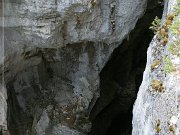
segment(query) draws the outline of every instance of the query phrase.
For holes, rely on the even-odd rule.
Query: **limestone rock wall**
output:
[[[161,25],[151,43],[147,53],[147,62],[146,69],[144,73],[143,81],[141,85],[139,90],[137,99],[134,106],[133,115],[133,130],[132,134],[135,135],[157,135],[155,134],[172,135],[174,134],[179,135],[180,133],[180,111],[179,107],[180,103],[180,60],[179,53],[180,55],[180,50],[179,46],[180,44],[179,22],[179,10],[177,10],[180,5],[180,2],[175,0],[166,1],[163,18],[162,17]]]
[[[89,120],[89,114],[94,104],[99,96],[99,73],[109,58],[112,52],[128,35],[135,25],[137,21],[143,14],[146,8],[147,0],[102,0],[98,1],[80,0],[23,0],[7,0],[1,3],[1,7],[4,7],[4,11],[0,18],[2,20],[0,23],[2,36],[1,52],[2,50],[1,65],[0,77],[6,81],[1,83],[2,87],[0,93],[0,125],[3,126],[3,131],[12,135],[27,135],[31,134],[38,135],[50,135],[87,134],[91,128],[91,124]]]

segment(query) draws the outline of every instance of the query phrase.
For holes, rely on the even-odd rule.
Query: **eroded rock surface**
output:
[[[147,53],[147,63],[145,73],[144,71],[143,81],[140,87],[133,111],[133,130],[132,135],[154,135],[158,134],[167,135],[180,135],[180,111],[179,107],[180,103],[180,59],[180,51],[179,44],[180,39],[179,27],[179,10],[175,10],[180,6],[180,2],[175,0],[166,1],[164,12],[164,15],[162,19],[161,25],[151,43]],[[157,65],[157,60],[160,61]],[[156,62],[156,65],[153,64]]]
[[[4,34],[5,66],[0,69],[5,71],[5,85],[1,92],[1,110],[0,117],[2,120],[1,125],[13,135],[22,135],[35,134],[39,135],[60,134],[86,134],[90,131],[91,123],[89,120],[89,114],[96,101],[99,96],[99,74],[112,52],[122,41],[134,27],[139,18],[142,16],[146,8],[147,0],[119,0],[115,1],[103,0],[93,2],[86,0],[82,1],[78,0],[69,1],[61,0],[52,0],[48,1],[42,0],[30,0],[20,1],[6,0],[5,3],[1,3],[5,10],[4,15],[1,16],[1,20],[4,19],[4,23],[1,22],[1,27],[4,27]]]
[[[99,75],[115,48],[125,44],[121,42],[129,39],[129,34],[134,28],[137,22],[145,12],[148,0],[101,0],[97,1],[83,0],[23,0],[7,0],[0,5],[4,7],[4,12],[1,16],[1,32],[1,45],[0,56],[2,56],[0,60],[1,68],[0,75],[3,79],[1,84],[2,88],[0,92],[0,124],[3,134],[20,135],[27,135],[31,134],[36,135],[83,135],[90,132],[92,124],[90,121],[89,116],[95,103],[100,95],[100,82]],[[96,115],[111,102],[107,101],[98,108]],[[129,76],[133,78],[129,81],[134,89],[134,72]],[[130,70],[122,68],[121,72],[129,74]],[[148,1],[154,3],[159,3],[159,1],[153,2],[153,0]],[[126,75],[124,75],[124,82],[126,82]],[[128,56],[128,60],[133,57]],[[132,64],[129,60],[128,64]],[[136,41],[132,39],[131,42]]]

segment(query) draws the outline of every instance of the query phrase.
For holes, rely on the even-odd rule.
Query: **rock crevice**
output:
[[[91,2],[87,0],[82,1],[80,0],[69,1],[55,0],[30,0],[20,1],[9,0],[0,3],[6,11],[0,18],[4,19],[4,23],[0,25],[4,30],[4,34],[2,38],[4,37],[4,42],[0,47],[3,51],[4,59],[0,61],[0,78],[3,78],[0,83],[1,88],[0,95],[0,133],[2,128],[3,134],[20,135],[64,135],[76,135],[97,134],[98,123],[101,126],[98,135],[104,134],[113,134],[114,126],[117,118],[120,122],[124,116],[127,121],[122,128],[115,133],[130,133],[131,128],[130,124],[131,118],[132,105],[140,84],[146,60],[145,53],[152,36],[148,28],[150,23],[156,15],[161,16],[162,6],[158,1],[149,0],[117,0],[115,1],[103,0]],[[102,120],[107,117],[105,126]],[[127,128],[126,132],[121,129]]]

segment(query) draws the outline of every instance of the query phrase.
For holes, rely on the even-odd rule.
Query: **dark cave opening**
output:
[[[19,104],[18,101],[17,96],[16,98],[17,94],[18,93],[16,93],[14,88],[12,84],[14,83],[10,82],[7,85],[8,101],[7,99],[8,107],[7,113],[8,115],[7,119],[8,123],[8,129],[11,134],[18,135],[22,135],[26,134],[26,129],[32,125],[32,117],[27,115],[22,109]]]
[[[163,10],[163,5],[153,1],[149,1],[147,9],[143,17],[138,21],[134,30],[130,34],[128,38],[124,40],[122,44],[117,48],[114,51],[110,59],[106,65],[103,69],[100,74],[100,90],[101,88],[100,96],[91,112],[90,116],[92,123],[92,129],[89,135],[131,135],[132,127],[132,115],[133,105],[137,95],[140,85],[142,81],[143,73],[145,69],[147,54],[147,49],[153,37],[153,34],[149,27],[154,18],[157,16],[161,18]]]
[[[136,27],[130,34],[128,38],[124,40],[122,44],[117,48],[114,51],[106,65],[103,69],[100,74],[100,87],[101,91],[100,96],[92,110],[90,116],[92,123],[92,129],[89,135],[130,135],[132,130],[132,111],[134,102],[140,85],[142,81],[143,73],[146,63],[146,57],[147,49],[153,37],[153,33],[148,29],[155,16],[161,17],[163,9],[163,5],[160,4],[156,1],[150,0],[148,6],[147,10],[143,17],[138,21]],[[21,135],[28,134],[27,131],[34,133],[34,131],[31,131],[34,117],[35,113],[40,114],[42,110],[41,109],[37,110],[36,107],[42,108],[48,104],[55,104],[54,98],[54,94],[47,90],[49,88],[46,84],[49,80],[53,79],[53,74],[60,74],[46,63],[42,63],[36,67],[38,67],[37,71],[39,76],[39,80],[34,79],[35,76],[33,68],[23,72],[25,77],[28,73],[29,79],[27,80],[30,84],[22,82],[23,90],[18,93],[13,84],[13,80],[7,84],[8,104],[8,128],[11,134],[16,135]],[[71,63],[76,63],[74,57],[79,58],[78,53],[76,52],[80,52],[80,47],[76,47],[78,49],[72,48],[72,50],[78,50],[70,56],[66,49],[64,50],[65,54],[64,53],[63,58],[68,58],[68,60],[72,59],[72,61],[63,63],[65,66],[61,67],[63,71],[60,76],[66,76],[67,72],[71,71],[76,70],[76,65]],[[23,110],[19,103],[18,98],[18,94],[23,96],[24,100],[25,98],[24,104],[32,106],[31,110]],[[59,68],[58,63],[50,65]],[[73,66],[68,70],[65,68],[72,64]],[[24,87],[24,85],[29,85],[32,87]],[[39,83],[42,87],[42,88],[37,85],[35,85]],[[62,87],[64,84],[57,83]],[[90,55],[94,56],[94,52]],[[26,92],[31,94],[27,95]],[[50,97],[48,100],[45,98]],[[69,89],[72,89],[70,85]],[[89,48],[87,50],[91,51]],[[61,80],[58,82],[62,82]],[[43,93],[47,91],[47,93]],[[45,101],[46,99],[47,103]]]

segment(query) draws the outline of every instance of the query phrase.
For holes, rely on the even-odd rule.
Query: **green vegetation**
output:
[[[160,43],[160,44],[164,46],[168,44],[169,40],[168,41],[169,36],[169,32],[170,32],[174,35],[175,39],[175,40],[170,43],[169,44],[168,48],[170,53],[174,55],[180,56],[180,40],[175,37],[180,35],[180,21],[179,17],[180,11],[180,0],[177,0],[177,4],[175,7],[174,11],[166,16],[166,19],[163,25],[161,27],[161,21],[156,15],[156,17],[149,28],[150,29],[155,33],[153,34],[157,34],[157,38]],[[176,71],[176,69],[172,62],[170,57],[168,56],[164,58],[164,70],[166,73],[170,73],[174,71]],[[164,92],[164,88],[163,83],[159,80],[152,80],[151,85],[152,89],[156,91],[157,92]],[[151,69],[152,71],[157,68],[161,63],[161,61],[159,60],[155,60],[151,65]],[[156,132],[159,133],[160,133],[161,130],[160,125],[160,121],[158,120],[156,127]],[[172,132],[174,132],[173,128],[171,127],[168,129]]]
[[[173,13],[172,13],[168,15],[167,16],[165,24],[170,32],[175,36],[175,38],[175,40],[170,43],[169,42],[169,46],[168,49],[171,54],[174,55],[180,56],[180,41],[176,36],[179,36],[180,34],[180,21],[179,17],[180,11],[180,0],[177,0],[177,4],[174,9]],[[170,73],[176,70],[176,69],[173,64],[170,57],[166,56],[168,57],[165,57],[164,62],[165,60],[164,69],[166,73]]]
[[[154,33],[155,35],[159,29],[161,24],[160,25],[161,20],[162,19],[160,19],[156,16],[153,22],[152,22],[150,27],[148,28],[151,29]]]
[[[172,63],[171,59],[169,59],[171,58],[167,56],[167,58],[166,56],[164,60],[165,62],[164,69],[166,73],[170,73],[176,70]]]
[[[175,17],[175,18],[172,25],[171,25],[169,29],[170,29],[171,32],[175,35],[180,35],[180,21],[178,17]]]
[[[170,44],[169,45],[169,50],[171,54],[175,55],[180,56],[180,41],[178,40]]]
[[[177,14],[180,14],[180,0],[177,0],[177,4],[174,9]]]
[[[173,24],[170,26],[170,30],[171,30],[173,34],[178,35],[180,35],[180,21],[178,16],[180,13],[180,0],[177,0],[177,4],[174,8],[174,15],[175,13],[174,18]]]
[[[168,46],[169,52],[173,55],[180,56],[180,41],[177,37],[176,39],[176,36],[179,36],[180,34],[180,18],[179,20],[180,15],[179,17],[180,11],[180,0],[177,0],[177,4],[174,9],[174,13],[171,15],[175,16],[173,17],[173,21],[172,23],[169,27],[170,32],[175,36],[175,38],[175,40],[170,43],[169,44],[169,48]],[[174,71],[176,69],[173,66],[173,65],[169,57],[166,57],[165,60],[165,71],[169,73],[170,72]]]

